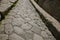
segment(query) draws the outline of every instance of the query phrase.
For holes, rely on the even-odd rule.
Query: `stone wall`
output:
[[[35,0],[38,4],[48,12],[50,13],[48,14],[50,14],[60,22],[60,0]]]

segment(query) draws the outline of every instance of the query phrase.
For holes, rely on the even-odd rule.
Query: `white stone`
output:
[[[14,27],[14,32],[15,32],[20,35],[20,34],[24,34],[24,33],[23,29],[22,29],[18,27]]]
[[[35,26],[34,27],[33,26],[31,30],[35,33],[39,34],[40,36],[41,32],[41,29],[39,27]]]
[[[12,5],[13,4],[8,1],[10,0],[2,0],[0,4],[0,11],[4,12],[2,11],[4,11]]]
[[[33,36],[34,34],[30,32],[26,32],[25,35],[26,40],[32,40],[33,38]]]
[[[7,40],[8,39],[8,35],[4,34],[0,34],[0,40]]]
[[[42,31],[41,34],[44,38],[49,38],[48,34],[44,31]]]
[[[0,33],[4,33],[4,25],[0,25]]]
[[[13,28],[11,24],[6,24],[5,27],[5,33],[7,34],[11,34],[13,32]]]
[[[14,33],[9,36],[9,40],[25,40],[23,38],[18,35]]]
[[[26,30],[32,29],[31,28],[32,26],[30,24],[26,23],[22,25],[21,28],[25,29]]]
[[[28,21],[31,21],[31,18],[24,18]]]
[[[23,24],[24,22],[25,21],[21,18],[14,18],[12,22],[13,25],[15,25],[19,26]]]
[[[12,19],[6,19],[2,21],[2,24],[7,24],[12,22]]]
[[[34,36],[33,40],[42,40],[44,39],[40,36],[36,34],[34,34]]]
[[[15,2],[17,0],[8,0],[11,2]]]

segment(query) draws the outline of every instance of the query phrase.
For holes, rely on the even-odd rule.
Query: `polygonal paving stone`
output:
[[[0,25],[0,33],[4,33],[4,25]]]
[[[8,35],[4,34],[0,34],[0,40],[7,40],[8,39]]]
[[[53,34],[49,34],[49,35],[45,32],[47,31],[43,31],[41,32],[42,38],[43,36],[45,40],[57,40],[51,35]]]
[[[31,30],[35,33],[39,34],[40,36],[41,30],[39,27],[35,26],[34,27],[33,26]]]
[[[3,12],[7,10],[11,5],[13,5],[12,1],[13,2],[17,1],[15,0],[1,0],[0,5],[0,11]]]
[[[53,37],[55,36],[50,35],[52,36],[49,36],[49,40],[57,40]]]
[[[12,25],[16,25],[19,26],[23,24],[24,22],[25,21],[21,18],[14,18],[12,24]]]
[[[22,25],[21,28],[27,30],[31,29],[32,27],[30,24],[26,23]]]
[[[12,19],[10,20],[14,19],[14,16],[8,15],[4,18],[7,19]]]
[[[41,31],[41,33],[42,37],[47,38],[49,38],[48,34],[44,31]]]
[[[48,29],[47,28],[43,22],[38,20],[34,20],[28,23],[32,24],[32,26],[36,26],[36,27],[40,28],[41,31],[46,30],[44,29]]]
[[[8,0],[11,2],[15,2],[17,0]]]
[[[18,27],[14,27],[14,32],[24,38],[25,38],[25,31],[22,29]]]
[[[17,13],[18,12],[14,12],[12,9],[11,12],[7,15],[12,16],[14,17]]]
[[[13,4],[8,1],[10,0],[1,0],[0,7],[0,11],[4,12],[2,11],[4,11],[12,5]]]
[[[16,32],[18,34],[23,34],[24,32],[24,30],[18,27],[14,27],[14,32]]]
[[[52,36],[52,33],[47,29],[44,31],[50,36]]]
[[[5,33],[7,34],[11,34],[13,32],[13,28],[11,24],[6,24],[5,27]]]
[[[20,15],[14,15],[15,18],[20,18]]]
[[[33,40],[43,40],[42,36],[40,36],[41,35],[41,29],[43,28],[44,31],[45,31],[44,28],[46,28],[46,27],[44,27],[45,25],[42,23],[42,21],[40,21],[41,20],[40,18],[39,15],[37,15],[37,13],[31,4],[30,4],[29,0],[19,0],[16,6],[12,9],[12,11],[10,11],[11,14],[8,15],[8,14],[6,18],[8,18],[8,19],[14,19],[12,20],[12,24],[14,26],[15,25],[16,27],[14,27],[14,31],[12,30],[12,26],[10,26],[10,24],[8,24],[9,22],[7,22],[7,24],[5,24],[5,32],[6,32],[6,34],[10,34],[9,37],[10,40],[24,40],[25,39],[25,40],[32,40],[32,38],[33,38]],[[11,4],[8,2],[8,3],[7,2],[5,2],[5,0],[3,0],[5,3],[3,3],[3,5],[1,6],[2,8],[1,8],[2,10],[1,11],[4,11],[5,9],[9,7],[5,7],[5,6],[9,6],[10,7],[9,5]],[[24,24],[26,22],[26,20],[30,20],[30,21],[27,22],[30,22],[30,25],[34,26],[32,27],[31,31],[32,31],[33,33],[30,32],[30,31],[26,32],[26,30],[23,30],[23,29],[30,29],[31,27],[29,27],[29,24],[27,25],[27,24]],[[51,39],[51,40],[54,40],[53,35],[52,36],[49,36],[49,39],[48,40]],[[23,27],[21,26],[23,24],[23,25],[27,25],[26,27],[25,26]],[[11,2],[11,1],[14,2],[14,0],[9,0]],[[11,34],[12,32],[13,31],[15,33]],[[16,15],[19,14],[20,16]],[[46,32],[43,32],[43,34],[42,35]],[[45,34],[45,35],[48,35],[48,34]],[[2,6],[4,6],[4,8]],[[28,10],[30,10],[30,12]],[[31,21],[30,19],[32,19]],[[33,37],[33,35],[35,36]],[[42,27],[42,28],[39,28]],[[29,14],[27,15],[27,14]],[[28,18],[28,17],[30,17]],[[29,18],[31,18],[29,19]],[[42,24],[40,25],[40,24]],[[37,33],[35,34],[35,33]],[[25,38],[23,39],[23,38]],[[8,1],[8,0],[7,0]],[[7,3],[7,4],[6,4]],[[8,3],[9,3],[9,4]],[[11,3],[12,4],[12,3]],[[8,5],[7,5],[8,4]],[[37,16],[36,15],[37,15]],[[38,16],[38,17],[37,17]],[[27,18],[26,18],[27,17]],[[5,20],[6,20],[6,19]],[[25,19],[26,19],[26,20]],[[36,24],[36,25],[35,25]],[[21,28],[20,28],[21,27]],[[21,29],[22,28],[22,29]],[[34,34],[33,34],[34,33]],[[39,34],[39,35],[38,35]],[[46,36],[47,37],[47,36]],[[46,40],[47,40],[47,39]]]
[[[33,40],[45,40],[42,38],[43,37],[36,34],[34,34],[34,36]]]
[[[44,27],[38,27],[42,30],[40,31],[45,31],[47,29]]]
[[[29,40],[33,38],[33,33],[31,32],[26,32],[22,29],[18,27],[14,27],[15,33],[22,37],[23,38],[27,40]]]
[[[26,40],[33,40],[33,38],[34,34],[31,32],[26,32],[25,35]]]
[[[14,33],[10,35],[9,36],[9,40],[25,40],[23,38],[18,35]]]
[[[6,19],[2,21],[2,24],[7,24],[12,22],[12,19]]]
[[[27,17],[26,16],[25,20],[30,21],[31,21],[31,18]]]

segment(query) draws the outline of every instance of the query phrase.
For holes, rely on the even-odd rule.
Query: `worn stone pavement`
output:
[[[32,5],[29,0],[20,0],[18,2],[16,5],[8,14],[5,19],[3,20],[0,25],[0,40],[56,40],[52,34],[51,33],[42,21],[36,10],[34,8]],[[7,5],[9,7],[12,3],[10,1],[13,1],[14,2],[15,0],[10,0],[10,1],[7,0],[6,1],[5,3],[3,3],[3,7],[2,6],[0,7],[1,9],[0,11],[3,11],[6,10],[7,7],[5,5]],[[6,8],[4,8],[4,5]],[[9,2],[11,3],[9,4]],[[7,1],[8,1],[8,2]],[[6,3],[7,2],[7,3]],[[6,4],[5,3],[6,3]]]

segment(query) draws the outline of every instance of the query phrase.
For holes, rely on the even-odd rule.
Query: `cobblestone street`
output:
[[[34,8],[30,2],[29,0],[18,0],[18,1],[15,7],[13,8],[12,9],[1,23],[0,26],[0,40],[56,40],[52,34],[51,33],[43,22],[39,15],[38,14],[38,13]],[[17,0],[10,0],[10,3],[6,5],[9,7],[11,5],[13,5],[11,4]],[[5,9],[4,7],[2,8],[0,7],[1,8],[0,11],[4,11],[4,8],[6,11],[7,6]],[[5,0],[7,1],[9,0]],[[11,3],[11,1],[12,1],[12,2]],[[4,6],[4,3],[3,4]]]

